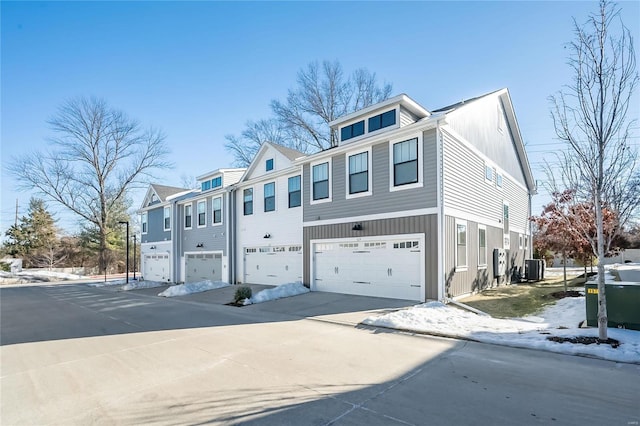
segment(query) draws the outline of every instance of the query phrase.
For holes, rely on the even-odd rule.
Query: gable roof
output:
[[[186,188],[175,187],[156,184],[151,184],[151,186],[162,203],[168,200],[166,199],[171,196],[183,192],[190,190]]]
[[[271,142],[267,142],[274,148],[290,160],[292,161],[298,158],[308,155],[304,153],[295,149],[290,148],[282,145]]]
[[[513,106],[508,88],[503,88],[492,92],[440,108],[433,112],[441,112],[445,115],[461,109],[471,104],[475,101],[492,96],[499,97],[502,101],[505,113],[508,121],[511,128],[516,150],[528,189],[534,194],[537,192],[536,184],[530,166],[517,120],[515,115],[515,111]]]

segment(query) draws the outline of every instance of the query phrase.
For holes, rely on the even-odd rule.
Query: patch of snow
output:
[[[118,279],[104,282],[106,281],[92,283],[88,283],[87,286],[92,287],[104,287],[109,286],[124,285],[126,281],[125,279]]]
[[[56,272],[44,270],[22,270],[24,271],[14,273],[14,276],[25,277],[37,277],[54,278],[62,280],[79,280],[85,278],[85,277],[79,275],[66,273]]]
[[[160,287],[167,283],[152,281],[130,281],[129,283],[124,285],[120,290],[126,291],[139,289]]]
[[[294,282],[280,285],[274,288],[262,290],[254,295],[249,299],[245,299],[244,305],[261,303],[282,298],[294,296],[306,293],[311,291],[300,282]]]
[[[596,328],[582,329],[577,325],[586,318],[585,297],[560,299],[557,303],[546,308],[539,316],[547,320],[540,322],[538,316],[521,319],[499,319],[481,316],[436,302],[431,302],[379,316],[370,316],[362,322],[369,325],[469,339],[481,342],[498,344],[515,347],[539,349],[566,354],[594,356],[614,361],[640,363],[640,331],[609,328],[608,336],[619,341],[621,345],[615,349],[607,344],[593,344],[589,345],[553,342],[546,338],[552,336],[566,337],[587,336],[599,336]],[[538,322],[530,322],[533,317]]]
[[[168,288],[162,292],[158,294],[158,296],[169,297],[182,296],[195,293],[207,291],[211,290],[230,286],[230,284],[225,282],[217,281],[213,282],[209,280],[204,281],[187,283],[179,285],[172,286]]]

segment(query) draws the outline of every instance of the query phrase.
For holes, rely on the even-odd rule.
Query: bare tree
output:
[[[15,159],[9,170],[16,176],[21,189],[36,190],[69,210],[97,229],[99,236],[99,266],[105,271],[108,264],[108,238],[112,222],[110,217],[118,205],[125,200],[128,190],[146,183],[155,169],[165,168],[171,165],[165,161],[168,151],[164,142],[165,137],[160,131],[152,129],[144,130],[137,121],[129,118],[121,111],[109,107],[103,99],[91,98],[74,98],[64,104],[49,122],[55,136],[51,140],[51,149],[46,152],[35,152]]]
[[[636,171],[637,151],[629,141],[634,120],[628,120],[627,114],[631,99],[638,82],[633,42],[630,32],[619,19],[619,8],[605,0],[600,0],[598,11],[590,16],[583,26],[574,21],[575,40],[568,45],[570,51],[569,64],[573,73],[573,81],[555,96],[551,96],[552,116],[558,138],[567,144],[568,151],[559,156],[560,175],[551,180],[552,190],[570,189],[574,191],[576,203],[587,202],[594,206],[593,211],[597,231],[595,236],[584,233],[598,259],[598,311],[599,339],[607,340],[607,315],[604,280],[604,257],[628,220],[637,210],[640,199]],[[615,212],[615,228],[608,233],[604,228],[604,217],[607,211]]]
[[[340,62],[323,61],[322,63],[313,62],[298,72],[296,89],[289,90],[286,101],[274,100],[270,104],[275,117],[267,120],[250,121],[240,137],[228,134],[226,147],[234,156],[236,166],[247,166],[251,161],[263,142],[268,141],[275,142],[303,152],[314,152],[337,145],[338,139],[337,132],[331,130],[328,123],[342,116],[389,98],[393,85],[386,83],[379,85],[376,74],[362,68],[356,70],[350,75],[345,75]]]

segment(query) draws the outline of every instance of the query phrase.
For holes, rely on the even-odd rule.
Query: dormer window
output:
[[[266,162],[266,171],[270,171],[274,169],[274,160],[272,159],[267,159]]]
[[[222,177],[220,176],[217,177],[212,179],[211,182],[211,188],[216,188],[222,186]]]
[[[394,109],[375,116],[368,119],[368,132],[372,132],[383,128],[391,126],[396,124],[396,110]]]
[[[357,122],[352,124],[341,128],[341,142],[364,134],[364,120]]]
[[[204,191],[209,190],[211,187],[211,181],[207,181],[201,183],[201,190]]]

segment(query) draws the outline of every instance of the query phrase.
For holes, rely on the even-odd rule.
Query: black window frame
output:
[[[275,195],[276,191],[275,182],[270,182],[265,184],[264,185],[263,189],[264,201],[264,212],[268,212],[275,211],[276,204]],[[267,187],[272,187],[273,189],[273,195],[267,196]]]
[[[371,132],[395,125],[397,123],[396,114],[396,109],[393,109],[380,114],[379,114],[368,119],[368,132]],[[393,117],[392,121],[389,121],[389,117]]]
[[[243,212],[244,216],[252,215],[253,213],[253,188],[248,188],[243,190]]]
[[[288,178],[288,207],[290,208],[301,207],[301,175],[293,176]],[[291,183],[297,181],[297,185],[298,189],[291,191]]]
[[[341,141],[345,141],[362,135],[365,133],[364,120],[362,120],[347,126],[342,127],[340,130]]]
[[[212,220],[214,225],[221,224],[222,222],[222,197],[216,197],[212,199]],[[216,199],[217,201],[218,199],[220,204],[218,209],[215,208]]]
[[[197,202],[197,227],[206,227],[206,218],[207,202],[206,200],[202,200]],[[204,204],[204,208],[202,212],[200,212],[199,207],[202,204]]]
[[[364,193],[369,191],[369,151],[365,151],[350,155],[347,158],[349,170],[348,169],[349,180],[348,184],[349,188],[349,195]],[[351,165],[351,158],[355,157],[363,155],[366,156],[365,160],[366,168],[364,171],[356,172],[352,172]],[[356,191],[353,190],[353,182],[354,178],[363,175],[365,176],[364,182],[365,180],[366,185],[364,189]]]
[[[395,143],[392,145],[393,165],[393,175],[394,187],[396,187],[418,183],[419,181],[419,142],[418,137]],[[396,151],[395,146],[402,144],[410,142],[414,142],[416,147],[416,155],[415,159],[413,159],[401,162],[396,162]],[[411,163],[415,163],[415,179],[404,182],[398,183],[398,166],[403,166]]]
[[[185,205],[185,221],[184,225],[185,229],[191,229],[192,227],[192,204],[189,204]],[[188,215],[187,213],[187,208],[189,211]]]
[[[329,187],[330,179],[330,164],[329,161],[313,165],[311,169],[312,179],[312,197],[313,201],[325,200],[330,198],[330,185]],[[326,166],[327,170],[327,177],[328,178],[316,181],[314,172],[315,168],[320,166]],[[318,188],[324,187],[326,183],[326,196],[317,197],[317,193],[319,192]]]

